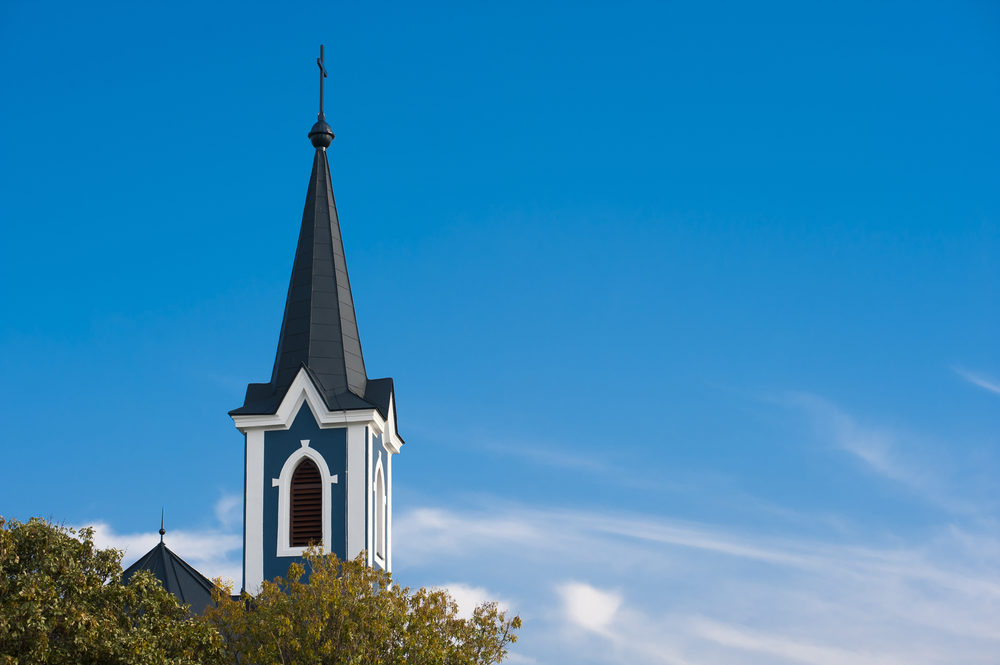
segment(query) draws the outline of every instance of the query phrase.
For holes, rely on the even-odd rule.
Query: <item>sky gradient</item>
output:
[[[501,6],[314,3],[279,9],[271,3],[44,5],[17,0],[0,4],[0,223],[0,407],[5,418],[0,515],[99,525],[99,538],[135,559],[155,542],[161,505],[166,507],[168,545],[205,573],[240,577],[243,439],[226,413],[241,404],[246,384],[269,378],[312,159],[306,133],[316,118],[318,44],[327,45],[327,118],[336,133],[330,161],[368,374],[395,378],[403,452],[394,462],[394,573],[403,585],[448,585],[462,601],[498,598],[526,620],[512,663],[829,664],[994,664],[1000,648],[1000,122],[1000,11],[995,3],[505,3]]]

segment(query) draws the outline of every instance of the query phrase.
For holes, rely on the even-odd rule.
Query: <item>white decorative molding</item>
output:
[[[244,538],[244,589],[251,594],[257,594],[263,580],[263,517],[264,495],[264,430],[246,432],[246,446]]]
[[[278,504],[277,557],[301,556],[307,548],[303,546],[291,546],[289,530],[290,524],[290,491],[291,479],[298,464],[306,457],[316,464],[320,474],[323,489],[322,498],[322,547],[325,552],[330,552],[332,543],[331,513],[332,514],[330,485],[338,482],[337,476],[330,474],[328,465],[322,455],[308,446],[308,441],[302,441],[302,447],[290,455],[284,463],[278,478],[272,480],[272,487],[279,487]]]
[[[331,411],[327,409],[323,400],[305,369],[300,369],[285,395],[275,414],[263,415],[237,415],[232,417],[236,427],[243,432],[253,429],[275,430],[280,429],[289,429],[304,402],[308,405],[318,425],[322,428],[337,427],[355,423],[369,424],[380,433],[385,429],[386,422],[376,408],[345,411]]]
[[[373,532],[371,496],[372,474],[373,434],[369,433],[367,440],[365,463],[365,489],[364,493],[365,499],[366,541],[366,554],[367,564],[371,567],[373,560],[373,543],[372,536]]]
[[[386,448],[390,453],[397,454],[401,451],[402,442],[399,438],[396,433],[395,412],[394,395],[390,395],[390,398],[385,426],[383,429],[384,434],[383,441]]]
[[[373,560],[386,570],[387,549],[386,524],[386,483],[382,460],[381,450],[379,450],[378,460],[375,465],[374,480],[371,486],[373,500],[372,505],[374,527],[373,540],[374,545],[373,552]]]
[[[387,496],[386,507],[386,571],[391,573],[392,569],[392,464],[393,454],[388,454],[386,462],[386,492]]]
[[[346,558],[351,559],[362,553],[366,548],[366,475],[365,471],[367,442],[372,429],[364,425],[351,425],[347,428],[346,443],[346,511]]]

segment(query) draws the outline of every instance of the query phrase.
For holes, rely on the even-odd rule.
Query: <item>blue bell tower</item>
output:
[[[365,551],[369,565],[392,571],[392,458],[403,444],[396,427],[393,379],[369,379],[366,372],[327,157],[334,135],[323,114],[323,78],[327,77],[320,48],[320,112],[308,136],[315,151],[271,381],[248,386],[243,406],[229,412],[237,428],[245,434],[244,589],[255,594],[263,580],[285,575],[291,562],[299,559],[307,546],[314,544],[342,558],[352,558]]]

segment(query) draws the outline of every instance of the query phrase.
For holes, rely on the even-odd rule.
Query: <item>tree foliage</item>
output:
[[[520,617],[510,617],[494,603],[482,603],[467,620],[459,617],[457,604],[445,591],[403,588],[393,583],[390,574],[366,566],[362,557],[345,562],[313,550],[307,552],[304,565],[292,564],[288,577],[264,583],[259,595],[232,600],[230,587],[217,582],[214,603],[203,617],[194,617],[147,571],[138,572],[123,585],[120,550],[95,548],[92,529],[74,530],[33,519],[26,523],[0,518],[0,665],[266,665],[416,665],[486,665],[502,662],[521,625]]]
[[[73,530],[49,524],[37,518],[26,523],[0,518],[0,665],[33,664],[179,665],[217,663],[221,653],[221,637],[212,626],[188,613],[149,573],[143,572],[132,577],[127,585],[121,583],[121,551],[95,548],[92,529]]]
[[[476,608],[470,619],[461,619],[456,602],[445,591],[422,589],[415,591],[393,584],[390,574],[365,566],[363,556],[347,562],[311,549],[305,556],[305,565],[291,564],[288,577],[264,583],[257,597],[232,600],[229,588],[221,587],[215,597],[216,606],[206,611],[206,617],[225,637],[226,661],[239,664],[278,663],[285,665],[465,665],[485,665],[502,662],[521,625],[520,617],[509,618],[495,603],[485,603]]]

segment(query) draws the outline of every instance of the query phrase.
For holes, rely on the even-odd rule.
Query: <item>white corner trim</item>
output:
[[[288,429],[304,403],[308,405],[316,421],[322,429],[355,423],[369,424],[379,431],[385,430],[386,423],[376,408],[345,411],[329,411],[315,386],[304,369],[300,369],[285,395],[275,414],[265,415],[242,415],[232,416],[235,426],[244,433],[251,429]]]
[[[387,455],[386,466],[386,553],[385,570],[391,573],[392,569],[392,463],[393,455]]]
[[[244,589],[253,595],[257,593],[263,581],[263,568],[264,548],[263,529],[264,495],[264,431],[259,430],[246,432],[246,447],[244,535],[245,540],[244,557]]]
[[[344,483],[346,500],[345,512],[346,518],[346,557],[351,560],[361,554],[366,548],[366,479],[365,472],[367,444],[372,428],[361,425],[352,425],[347,428],[347,453]]]
[[[373,513],[371,501],[372,492],[366,489],[365,493],[366,539],[367,565],[371,566],[373,559],[373,543],[372,536],[373,530],[372,519]],[[372,485],[372,466],[371,462],[373,450],[373,433],[369,429],[366,445],[365,468],[365,476],[366,482],[364,487],[369,489]]]
[[[281,557],[302,556],[307,548],[290,546],[289,522],[290,510],[290,487],[291,479],[297,465],[302,459],[307,457],[314,462],[319,470],[324,490],[322,496],[322,545],[324,552],[330,552],[332,540],[331,518],[332,510],[330,485],[337,482],[337,476],[330,474],[328,466],[322,455],[307,445],[309,441],[303,441],[302,447],[289,456],[283,466],[278,478],[272,480],[272,487],[279,487],[277,542],[276,556]]]

